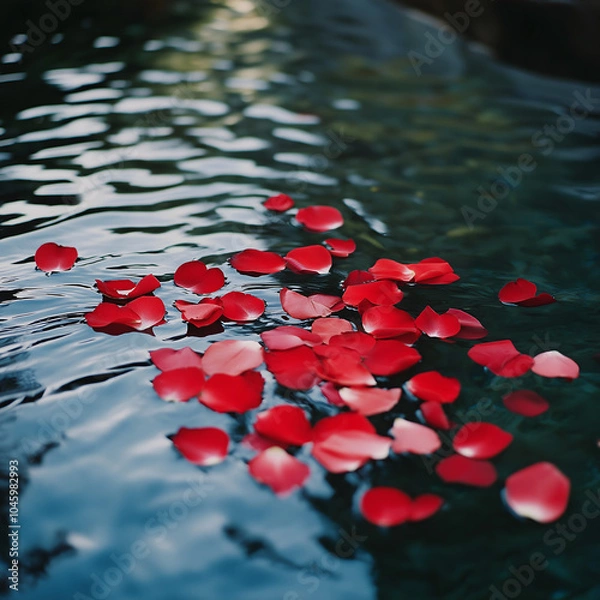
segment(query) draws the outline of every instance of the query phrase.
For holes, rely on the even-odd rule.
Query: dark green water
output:
[[[454,42],[419,77],[409,64],[408,50],[422,51],[428,25],[384,3],[296,2],[266,13],[247,0],[189,4],[179,25],[130,26],[119,38],[99,39],[105,29],[93,20],[87,29],[70,28],[60,43],[45,42],[24,69],[9,56],[2,68],[0,135],[0,254],[0,441],[4,470],[10,457],[21,461],[21,600],[70,600],[74,598],[201,600],[369,600],[486,600],[538,551],[549,563],[528,585],[509,585],[505,593],[538,600],[600,598],[600,519],[589,519],[577,535],[568,528],[568,517],[581,513],[588,491],[599,494],[599,374],[598,245],[600,89],[543,79],[505,67]],[[457,421],[478,414],[515,434],[514,444],[496,460],[500,481],[485,491],[444,485],[420,457],[398,457],[346,476],[328,475],[308,457],[313,473],[307,489],[281,501],[246,476],[248,452],[238,445],[224,464],[203,473],[177,456],[166,436],[183,426],[219,425],[239,442],[253,418],[215,414],[196,403],[174,405],[158,401],[151,388],[147,350],[169,345],[204,350],[211,341],[231,336],[255,339],[263,328],[284,322],[277,295],[279,288],[297,280],[288,275],[249,280],[224,264],[232,253],[250,246],[284,252],[317,239],[260,209],[261,200],[275,191],[291,194],[299,205],[332,204],[345,213],[345,233],[358,241],[359,250],[329,277],[305,280],[304,292],[332,292],[350,268],[365,268],[383,256],[407,262],[437,255],[449,260],[462,279],[450,287],[411,290],[402,306],[411,312],[428,303],[440,311],[452,306],[472,312],[488,327],[491,339],[511,338],[524,353],[558,349],[581,364],[582,378],[570,384],[527,376],[512,384],[488,375],[465,357],[469,343],[418,342],[427,366],[460,377],[464,392],[450,411]],[[183,295],[167,282],[159,292],[168,308],[168,324],[156,329],[156,337],[140,334],[112,337],[90,331],[81,317],[98,303],[93,280],[156,275],[166,282],[180,263],[199,257],[224,268],[232,289],[251,291],[269,302],[270,318],[207,338],[184,338],[185,328],[171,302]],[[552,527],[515,520],[500,499],[503,477],[538,460],[551,460],[572,479],[573,491],[566,516],[568,541]],[[428,522],[382,531],[367,525],[355,509],[358,494],[373,484],[392,484],[414,494],[430,491],[446,497],[446,509]],[[495,297],[500,286],[518,276],[525,276],[559,299],[555,305],[533,309],[505,308]],[[50,239],[77,247],[82,258],[74,270],[48,278],[34,270],[34,249]],[[514,386],[537,388],[552,404],[547,414],[529,420],[505,411],[500,396]],[[316,392],[288,396],[316,418],[330,411]],[[126,573],[114,571],[115,562],[140,541],[148,551]],[[592,100],[587,117],[569,117],[577,93]],[[263,407],[271,406],[282,392],[269,382]],[[478,205],[479,188],[496,191],[495,202]],[[404,408],[373,421],[383,432]],[[513,174],[511,189],[500,182],[499,168]],[[95,576],[115,582],[106,588],[92,588]],[[531,155],[527,172],[516,169],[522,155]],[[199,502],[181,512],[183,497]],[[547,127],[560,127],[551,146]]]

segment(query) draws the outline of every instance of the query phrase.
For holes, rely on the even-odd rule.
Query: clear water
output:
[[[396,458],[347,476],[327,475],[314,463],[308,488],[282,501],[254,483],[245,472],[249,453],[238,445],[224,464],[204,472],[180,459],[167,437],[184,424],[222,426],[238,442],[247,431],[252,416],[218,415],[195,403],[172,405],[158,400],[151,389],[148,349],[189,344],[201,352],[212,341],[230,336],[254,339],[264,327],[285,322],[276,294],[292,277],[243,278],[224,264],[231,253],[250,246],[283,252],[317,238],[260,209],[262,199],[274,192],[290,193],[300,205],[323,203],[339,207],[347,218],[344,232],[356,239],[360,249],[329,277],[307,279],[304,291],[333,292],[347,270],[369,266],[381,255],[405,261],[438,255],[448,259],[463,279],[450,287],[411,291],[405,303],[409,311],[430,303],[439,310],[452,306],[473,312],[489,327],[491,340],[509,337],[526,353],[556,348],[580,362],[583,377],[570,384],[526,376],[518,383],[538,390],[550,400],[551,410],[531,421],[505,411],[500,398],[513,385],[486,375],[465,356],[469,344],[419,343],[427,365],[455,374],[463,383],[463,392],[452,413],[458,421],[478,414],[515,434],[515,442],[496,462],[501,478],[536,460],[553,460],[573,481],[572,501],[562,523],[582,511],[587,492],[600,488],[598,394],[598,245],[600,90],[544,79],[507,68],[455,42],[419,77],[406,57],[409,49],[421,50],[431,25],[391,5],[375,2],[293,2],[279,10],[260,11],[247,0],[218,0],[184,6],[184,24],[129,27],[119,38],[96,41],[105,32],[94,22],[56,44],[46,42],[25,74],[17,63],[6,62],[1,83],[0,206],[0,377],[2,470],[13,457],[21,464],[21,599],[68,600],[78,598],[201,600],[408,599],[478,600],[488,598],[538,551],[550,561],[519,593],[524,599],[600,598],[600,519],[587,519],[584,529],[560,545],[553,527],[518,521],[503,508],[500,483],[484,491],[443,485],[420,458]],[[207,338],[189,338],[172,302],[183,295],[168,282],[159,293],[168,306],[168,324],[156,329],[156,337],[134,333],[115,338],[90,331],[81,317],[98,302],[94,279],[135,278],[151,272],[167,282],[177,265],[195,257],[224,267],[232,289],[251,291],[269,302],[269,318]],[[448,500],[445,511],[425,523],[384,531],[368,526],[356,512],[356,497],[370,484],[394,484],[410,493],[437,492]],[[476,208],[480,185],[487,191],[499,180],[498,168],[514,168],[522,154],[531,154],[537,165],[489,212],[480,212],[469,227],[464,207]],[[512,309],[498,304],[496,291],[515,276],[525,276],[558,298],[557,304],[537,309]],[[48,278],[34,270],[33,252],[49,239],[77,247],[82,258],[74,270]],[[588,117],[561,123],[574,126],[552,149],[534,134],[568,114],[576,91],[598,99]],[[316,418],[330,411],[317,392],[288,396]],[[135,550],[140,556],[117,572],[114,561]],[[272,405],[282,393],[269,383],[264,406]],[[384,432],[394,416],[373,419]],[[109,578],[109,587],[92,587],[97,578]]]

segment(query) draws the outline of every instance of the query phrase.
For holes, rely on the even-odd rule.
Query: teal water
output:
[[[0,442],[5,470],[10,458],[21,461],[21,590],[22,600],[87,598],[196,600],[421,599],[477,600],[493,598],[493,585],[507,597],[592,600],[600,597],[600,519],[589,519],[575,535],[568,521],[600,487],[598,406],[598,256],[600,89],[542,78],[500,65],[476,49],[450,43],[419,77],[407,57],[409,50],[422,51],[431,24],[386,3],[328,1],[263,5],[245,0],[175,5],[179,23],[130,26],[118,37],[106,37],[101,21],[67,29],[63,39],[40,46],[25,68],[5,56],[0,87],[0,238]],[[239,442],[253,418],[215,414],[195,403],[174,406],[155,398],[147,350],[169,345],[204,350],[210,342],[232,336],[256,340],[263,327],[284,322],[276,293],[293,280],[288,274],[249,280],[225,265],[231,254],[248,246],[281,252],[316,241],[313,236],[260,209],[261,200],[277,191],[291,194],[300,206],[323,203],[338,207],[347,219],[343,232],[357,240],[360,249],[326,278],[307,279],[303,291],[333,293],[349,269],[366,267],[382,256],[407,262],[437,255],[449,260],[462,279],[449,287],[412,290],[403,305],[412,312],[429,303],[440,311],[452,306],[472,312],[485,323],[492,339],[511,338],[520,350],[533,354],[555,348],[579,362],[583,376],[570,384],[526,376],[517,385],[535,388],[551,402],[548,413],[529,420],[505,411],[500,397],[515,385],[490,376],[465,357],[469,343],[418,342],[427,365],[460,377],[464,391],[450,412],[458,422],[480,415],[515,434],[514,444],[496,460],[500,481],[485,491],[444,485],[421,457],[398,457],[345,476],[328,475],[306,455],[314,474],[305,490],[281,501],[246,476],[248,452],[238,445],[223,465],[203,472],[178,457],[167,437],[182,425],[222,427]],[[179,263],[199,257],[224,268],[231,286],[263,297],[272,309],[269,319],[205,338],[184,338],[186,330],[171,302],[183,296],[168,282]],[[166,282],[159,293],[168,308],[168,324],[155,329],[156,337],[134,333],[114,338],[89,330],[82,318],[100,300],[93,288],[94,279],[135,278],[151,272]],[[552,527],[517,520],[502,506],[502,478],[537,460],[551,460],[572,479],[573,490],[562,533]],[[411,494],[433,491],[447,499],[446,509],[428,522],[382,531],[370,526],[357,514],[357,498],[369,485],[395,484]],[[559,299],[555,305],[533,309],[503,307],[495,297],[502,284],[519,276],[527,277]],[[74,270],[47,278],[34,270],[34,250],[49,239],[78,247],[81,259]],[[287,396],[315,419],[330,412],[316,392]],[[528,583],[507,584],[537,551],[549,561]],[[583,98],[591,103],[586,116],[571,117],[570,107]],[[382,432],[408,406],[373,421]],[[282,392],[269,382],[264,407],[276,403]]]

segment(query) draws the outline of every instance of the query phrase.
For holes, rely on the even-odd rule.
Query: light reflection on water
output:
[[[462,490],[440,485],[419,459],[399,458],[343,478],[326,476],[315,466],[307,491],[282,502],[247,479],[247,451],[238,445],[224,465],[203,474],[178,458],[166,436],[182,426],[219,425],[239,441],[247,430],[251,417],[214,414],[198,404],[175,406],[158,401],[151,390],[147,351],[168,344],[204,350],[211,341],[231,335],[257,339],[263,325],[247,325],[211,338],[188,338],[172,301],[185,295],[167,282],[179,263],[201,257],[225,269],[230,287],[261,295],[271,308],[268,324],[285,323],[276,292],[294,280],[287,274],[251,281],[224,264],[232,253],[249,246],[283,252],[317,238],[260,209],[261,201],[272,192],[290,193],[300,205],[322,203],[336,205],[346,216],[345,232],[359,243],[358,253],[337,267],[331,277],[303,282],[305,292],[333,292],[347,270],[369,266],[380,255],[407,261],[437,254],[449,260],[463,279],[446,290],[410,290],[405,301],[409,311],[430,302],[437,310],[453,306],[474,312],[489,328],[491,340],[510,336],[525,352],[558,348],[581,364],[584,377],[570,385],[534,382],[553,408],[532,423],[504,411],[494,381],[465,359],[466,347],[424,343],[424,360],[459,376],[465,388],[457,410],[466,411],[488,395],[495,402],[491,420],[516,434],[515,443],[497,462],[501,477],[535,460],[553,460],[574,480],[573,511],[582,504],[584,490],[598,488],[597,362],[598,242],[597,116],[585,118],[545,157],[530,137],[563,114],[577,88],[509,70],[456,44],[446,49],[427,74],[417,78],[406,58],[407,49],[420,47],[427,25],[379,2],[363,15],[360,3],[294,3],[269,18],[247,1],[190,6],[186,29],[176,32],[149,31],[145,39],[100,42],[92,35],[85,53],[41,57],[46,67],[22,77],[14,63],[1,93],[9,100],[0,123],[1,239],[0,303],[2,452],[22,459],[22,547],[27,557],[22,598],[68,599],[76,592],[91,594],[92,574],[100,576],[139,540],[150,550],[111,592],[110,598],[167,597],[172,599],[435,598],[478,600],[509,576],[508,566],[524,564],[533,551],[552,552],[542,541],[546,528],[516,521],[502,508],[498,486],[488,490]],[[136,333],[115,338],[90,332],[81,316],[98,302],[93,279],[141,277],[151,271],[166,283],[159,292],[168,308],[168,322],[151,336]],[[449,509],[430,522],[385,533],[367,527],[353,511],[353,494],[371,484],[396,484],[412,494],[430,490],[447,498]],[[593,598],[598,579],[597,527],[594,523],[536,579],[530,598]],[[534,154],[537,165],[498,206],[468,227],[462,208],[477,207],[478,186],[487,190],[524,153]],[[560,301],[541,310],[511,310],[497,303],[496,290],[515,276],[527,276]],[[49,239],[77,246],[81,259],[74,271],[48,278],[33,270],[33,250]],[[316,392],[291,397],[314,417],[329,411]],[[172,514],[192,485],[202,500],[180,520]],[[359,549],[344,556],[335,547],[356,525]],[[282,392],[269,381],[264,407],[274,404]],[[389,424],[384,417],[374,420],[383,431]]]

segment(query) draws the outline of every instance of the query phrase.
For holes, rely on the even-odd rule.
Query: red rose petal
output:
[[[160,298],[154,297],[141,297],[131,301],[126,306],[140,316],[140,325],[135,328],[142,331],[163,323],[166,310],[164,303]]]
[[[374,427],[365,417],[356,413],[345,413],[331,417],[327,417],[318,422],[313,429],[313,444],[312,453],[315,459],[319,462],[329,471],[335,473],[350,472],[356,470],[371,459],[383,459],[388,456],[391,443],[391,439],[377,435]]]
[[[328,206],[310,206],[312,207],[303,208],[299,210],[296,216],[297,221],[310,231],[317,232],[326,232],[341,227],[344,222],[343,216],[338,209]]]
[[[513,436],[499,427],[493,424],[484,422],[475,422],[464,425],[456,434],[453,441],[453,447],[456,452],[468,458],[475,459],[488,459],[495,456],[507,448],[513,440]]]
[[[453,455],[440,461],[435,467],[436,472],[441,479],[448,483],[460,483],[466,485],[477,487],[489,487],[497,480],[497,473],[494,466],[491,462],[483,460],[475,460],[459,455]]]
[[[203,368],[206,374],[210,376],[219,373],[231,375],[239,375],[247,371],[254,369],[263,363],[263,349],[258,342],[253,341],[235,340],[225,340],[216,342],[210,345],[206,351],[202,360]]]
[[[360,511],[366,520],[375,525],[383,527],[390,527],[399,525],[409,520],[411,515],[412,502],[410,497],[400,490],[394,488],[381,486],[369,489],[362,497],[360,503]]]
[[[568,357],[555,350],[552,350],[536,355],[533,360],[532,372],[540,376],[551,378],[564,378],[568,380],[572,380],[579,377],[580,370],[578,364]]]
[[[341,407],[346,406],[344,402],[339,394],[339,390],[333,382],[325,382],[320,388],[324,396],[330,404]]]
[[[408,266],[393,260],[384,258],[376,261],[376,263],[369,269],[369,273],[377,280],[390,280],[404,282],[409,282],[413,280],[415,272]]]
[[[342,288],[346,290],[348,286],[352,285],[356,285],[370,282],[375,281],[375,277],[368,271],[358,270],[352,270],[348,275],[342,283]]]
[[[125,326],[134,329],[138,328],[141,324],[141,319],[138,314],[126,306],[122,307],[108,302],[102,302],[90,312],[85,314],[84,317],[88,325],[95,329],[102,329],[116,324]]]
[[[419,261],[419,263],[406,265],[410,270],[414,271],[414,279],[415,283],[421,283],[431,285],[439,285],[452,283],[460,278],[454,273],[452,268],[448,262],[438,257],[432,257]]]
[[[392,306],[375,306],[365,311],[362,316],[362,322],[364,330],[376,338],[390,338],[402,336],[412,336],[415,340],[419,337],[419,332],[412,317],[406,312],[398,309]]]
[[[220,269],[216,268],[207,269],[206,265],[201,261],[195,260],[183,264],[176,269],[174,276],[174,283],[178,286],[189,290],[197,294],[210,294],[220,289],[224,286],[225,282],[224,274]]]
[[[354,388],[344,387],[339,390],[339,395],[347,406],[351,409],[363,415],[368,416],[383,413],[392,409],[399,401],[401,394],[401,388],[384,389],[378,388]]]
[[[416,326],[424,333],[430,337],[445,339],[453,336],[459,333],[461,326],[459,320],[454,315],[446,313],[442,314],[436,313],[430,306],[426,306],[425,308],[415,320]]]
[[[260,452],[274,446],[278,446],[283,448],[287,447],[287,444],[281,444],[269,438],[264,437],[259,434],[253,432],[248,434],[242,439],[241,443],[245,446],[254,450]]]
[[[217,412],[227,412],[242,413],[258,407],[262,400],[262,394],[264,386],[264,380],[261,374],[255,371],[248,371],[240,375],[233,376],[219,373],[209,378],[206,383],[200,397],[200,402]]]
[[[284,496],[288,494],[298,487],[302,487],[311,473],[309,467],[279,447],[274,446],[263,451],[249,462],[249,472],[255,480],[268,486],[278,495]]]
[[[486,336],[488,332],[483,326],[480,321],[468,313],[458,309],[450,308],[446,313],[456,317],[461,325],[460,332],[453,337],[470,340],[480,339]]]
[[[345,258],[349,256],[355,252],[356,248],[356,243],[352,240],[346,240],[333,238],[329,238],[324,241],[333,257]]]
[[[371,374],[362,363],[360,354],[352,349],[333,346],[323,346],[315,348],[315,354],[321,358],[321,365],[317,368],[317,372],[322,378],[343,386],[372,386],[376,385],[376,381]]]
[[[167,401],[182,402],[187,402],[192,398],[198,396],[204,387],[205,381],[203,370],[193,367],[184,367],[163,372],[153,379],[152,384],[156,392],[160,398]]]
[[[133,299],[152,292],[161,286],[160,282],[154,276],[150,274],[141,279],[137,284],[129,280],[112,280],[106,281],[96,280],[96,288],[106,297],[114,299]]]
[[[522,375],[529,371],[534,363],[533,358],[518,351],[510,340],[499,340],[501,341],[487,342],[475,345],[468,352],[468,356],[475,362],[487,368],[493,373],[499,376],[506,377],[517,377]]]
[[[568,504],[570,492],[570,480],[554,465],[548,462],[540,462],[523,469],[509,476],[506,481],[505,496],[508,506],[519,516],[532,519],[541,523],[548,523],[558,520],[564,513]]]
[[[279,194],[269,198],[263,202],[263,205],[266,209],[277,212],[284,212],[288,210],[294,206],[294,201],[290,196],[283,194]]]
[[[220,429],[212,427],[198,428],[190,428],[182,427],[172,439],[174,445],[185,458],[192,463],[199,466],[211,466],[221,463],[227,457],[229,442],[229,437],[226,432]]]
[[[436,402],[423,402],[420,407],[423,418],[428,425],[437,429],[444,430],[450,430],[452,426],[440,403]]]
[[[318,335],[296,326],[280,326],[260,334],[261,338],[269,350],[286,350],[305,345],[311,347],[322,344],[322,338]]]
[[[371,335],[360,332],[354,332],[352,331],[336,335],[330,338],[329,343],[330,346],[335,346],[342,347],[354,350],[361,355],[364,355],[370,352],[374,347],[377,342]]]
[[[556,301],[554,297],[546,293],[536,295],[537,288],[535,284],[522,278],[518,278],[517,280],[506,284],[500,291],[498,295],[501,302],[505,304],[516,305],[528,307],[539,306],[552,303]]]
[[[245,274],[257,276],[260,275],[273,274],[284,270],[286,266],[285,260],[278,254],[273,252],[269,252],[253,249],[247,249],[231,257],[230,262],[231,266],[239,272]]]
[[[387,280],[379,281],[348,286],[343,294],[342,299],[348,306],[358,307],[362,302],[366,300],[374,305],[384,305],[388,306],[397,304],[403,299],[403,293],[394,282]]]
[[[239,292],[229,292],[220,298],[223,309],[223,318],[240,323],[250,322],[256,320],[264,314],[266,305],[264,300],[253,295]]]
[[[194,326],[200,328],[205,327],[219,320],[223,314],[223,308],[218,304],[201,302],[197,304],[187,302],[182,300],[175,301],[175,306],[182,314],[182,320],[189,323]]]
[[[535,392],[530,390],[518,390],[503,396],[503,403],[507,409],[517,414],[528,417],[535,417],[547,411],[549,407],[549,403],[541,396]]]
[[[393,375],[410,368],[416,364],[421,360],[421,356],[418,351],[396,340],[378,340],[372,350],[367,353],[364,359],[364,364],[369,371],[374,375],[381,376],[388,376]]]
[[[323,343],[329,343],[329,340],[334,336],[344,333],[353,331],[352,323],[344,319],[333,317],[327,317],[323,318],[317,318],[313,323],[311,327],[311,332],[321,337]]]
[[[316,294],[308,297],[283,287],[280,293],[280,298],[283,309],[289,315],[294,318],[302,320],[320,317],[327,317],[332,313],[341,310],[344,306],[340,297],[328,295]]]
[[[53,242],[49,242],[42,245],[36,250],[34,258],[37,267],[41,270],[47,272],[51,272],[68,271],[73,267],[78,257],[78,253],[75,247],[62,246]]]
[[[267,368],[275,377],[278,383],[283,386],[293,389],[300,390],[308,390],[321,381],[320,376],[316,373],[321,363],[312,349],[306,346],[301,346],[292,349],[279,351],[272,351],[265,353],[264,357]]]
[[[265,437],[284,445],[301,446],[312,440],[312,430],[311,425],[302,409],[296,406],[284,405],[280,405],[257,414],[255,425],[256,432]]]
[[[428,371],[417,375],[406,382],[406,387],[409,392],[421,400],[434,402],[447,403],[455,402],[460,392],[461,386],[459,380],[454,378],[446,377],[435,371]]]
[[[415,498],[412,502],[410,508],[409,520],[413,522],[421,521],[429,518],[439,511],[444,503],[444,499],[435,494],[424,494]]]
[[[332,260],[331,255],[323,246],[317,245],[312,245],[294,249],[287,253],[285,260],[289,269],[296,273],[303,274],[328,274],[332,266]]]
[[[517,304],[525,300],[532,298],[536,295],[537,287],[535,284],[522,278],[518,278],[517,280],[506,284],[500,291],[498,295],[501,302],[507,304]]]
[[[435,453],[441,446],[441,441],[437,433],[431,429],[423,425],[400,418],[395,419],[391,430],[394,440],[392,443],[392,449],[395,453],[430,454]]]
[[[161,371],[167,371],[175,369],[190,367],[202,369],[202,360],[201,356],[188,347],[178,350],[166,348],[150,351],[151,362]]]
[[[144,331],[162,323],[166,310],[164,304],[160,298],[152,297],[142,297],[132,301],[126,306],[119,306],[105,302],[100,303],[94,310],[84,316],[85,319],[89,326],[95,329],[100,329],[107,328],[113,325],[118,325],[139,331]]]

